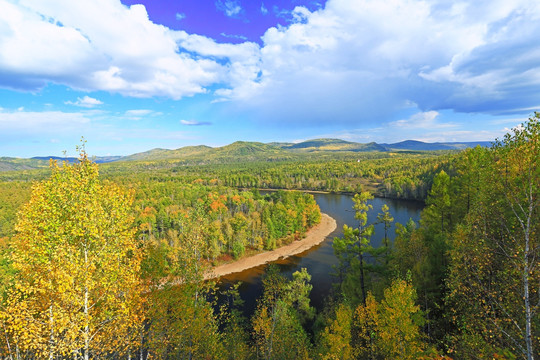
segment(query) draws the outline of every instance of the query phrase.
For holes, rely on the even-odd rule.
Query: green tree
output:
[[[427,207],[424,211],[424,217],[429,219],[429,224],[440,224],[440,231],[442,234],[445,230],[449,230],[451,202],[450,195],[450,178],[444,170],[441,170],[435,177],[426,203]]]
[[[481,353],[491,356],[500,349],[505,349],[522,358],[532,359],[537,355],[540,335],[540,318],[538,314],[540,303],[540,272],[538,260],[540,253],[540,123],[540,112],[524,124],[515,128],[500,141],[496,141],[486,156],[468,156],[481,161],[471,164],[471,172],[480,184],[465,223],[456,230],[452,237],[451,262],[449,285],[451,291],[449,299],[453,305],[455,321],[459,331],[457,344],[466,342],[471,349],[457,346],[463,355],[467,351]],[[476,341],[469,341],[472,334]]]
[[[339,258],[338,271],[338,275],[342,280],[340,284],[343,294],[347,300],[355,304],[360,301],[365,304],[367,294],[366,291],[366,268],[371,268],[364,260],[364,253],[374,252],[370,244],[370,239],[373,233],[374,228],[373,224],[367,225],[367,213],[373,207],[366,202],[374,197],[368,192],[354,195],[353,202],[354,202],[355,218],[360,223],[356,229],[345,225],[343,230],[344,234],[344,238],[335,238],[333,244],[334,253]],[[357,294],[358,288],[358,281],[360,284],[360,294]]]
[[[246,329],[247,325],[247,321],[242,312],[244,303],[239,294],[238,288],[241,284],[238,283],[224,293],[228,301],[221,307],[221,316],[220,320],[223,327],[223,344],[226,350],[226,354],[222,354],[222,358],[233,360],[242,359],[249,359],[252,355],[249,339],[249,334]]]
[[[385,250],[384,249],[385,255],[385,265],[388,265],[389,259],[389,253],[390,247],[388,235],[388,230],[389,230],[394,219],[389,212],[389,207],[384,203],[381,209],[382,213],[379,213],[377,217],[377,222],[384,224],[384,234],[383,243]]]
[[[257,358],[264,359],[308,359],[309,340],[301,322],[313,311],[309,305],[309,291],[311,287],[307,283],[311,278],[304,269],[300,272],[293,273],[293,280],[289,282],[279,274],[277,266],[271,265],[268,270],[263,280],[264,292],[262,297],[258,302],[256,312],[252,318],[253,332]]]
[[[382,213],[378,213],[377,219],[378,223],[380,223],[384,224],[384,236],[383,243],[386,248],[390,247],[389,246],[388,230],[389,230],[394,219],[389,212],[389,207],[385,204],[384,203],[381,209]]]

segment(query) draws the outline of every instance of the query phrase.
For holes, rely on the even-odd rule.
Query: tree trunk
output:
[[[360,262],[360,275],[361,287],[362,297],[362,301],[364,308],[366,305],[366,294],[364,276],[363,256],[363,252],[361,249],[359,254]]]
[[[85,318],[84,337],[84,360],[89,360],[89,343],[90,339],[89,332],[89,314],[88,297],[89,293],[88,284],[87,280],[85,280],[84,297],[84,314]],[[84,250],[85,262],[85,266],[88,270],[88,251],[86,246]]]
[[[529,232],[527,231],[525,235],[524,267],[523,271],[524,293],[525,314],[526,328],[526,332],[525,337],[527,352],[527,360],[534,360],[534,356],[532,340],[531,327],[531,308],[529,294],[529,254]]]
[[[50,327],[49,346],[49,359],[52,360],[54,359],[54,325],[53,306],[53,302],[51,299],[51,303],[49,309],[49,323]]]

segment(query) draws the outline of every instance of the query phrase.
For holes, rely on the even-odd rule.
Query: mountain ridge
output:
[[[490,146],[492,142],[486,141],[458,142],[439,142],[429,143],[416,140],[407,140],[395,143],[360,143],[334,138],[320,138],[296,142],[274,142],[266,143],[250,141],[237,141],[221,147],[212,147],[205,145],[187,146],[174,149],[155,148],[150,150],[125,156],[111,156],[91,157],[97,163],[105,163],[129,161],[182,160],[204,163],[208,160],[230,162],[262,160],[271,161],[295,159],[302,154],[308,154],[340,152],[384,152],[407,151],[463,150],[469,147],[482,146]],[[78,158],[72,157],[46,156],[38,156],[27,159],[8,157],[0,157],[0,171],[39,168],[47,167],[49,159],[61,161],[75,162]]]

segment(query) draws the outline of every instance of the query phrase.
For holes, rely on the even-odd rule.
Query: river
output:
[[[337,220],[337,229],[329,235],[323,243],[310,249],[305,252],[276,262],[282,274],[291,279],[294,272],[304,268],[311,274],[313,289],[310,296],[312,305],[319,310],[323,307],[323,303],[330,291],[334,278],[331,274],[333,271],[332,266],[338,262],[333,253],[332,242],[334,237],[342,237],[343,225],[355,226],[359,223],[354,218],[354,214],[352,196],[346,195],[315,193],[314,196],[322,212],[326,213]],[[219,282],[219,287],[223,289],[237,282],[242,282],[239,288],[240,294],[245,303],[244,308],[245,314],[249,316],[254,312],[256,300],[262,293],[261,277],[266,268],[266,264],[240,272],[222,277]],[[424,206],[421,202],[380,198],[376,198],[368,202],[374,207],[368,214],[368,223],[374,223],[383,204],[388,205],[390,214],[395,218],[388,235],[391,240],[395,237],[395,222],[405,224],[411,218],[418,223],[420,213]],[[375,228],[375,233],[371,239],[372,246],[376,247],[380,245],[384,237],[384,224],[377,224]]]

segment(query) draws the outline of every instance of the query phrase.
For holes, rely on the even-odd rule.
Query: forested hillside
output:
[[[14,359],[53,358],[180,359],[537,359],[540,347],[540,207],[540,112],[489,148],[478,147],[451,154],[372,154],[359,158],[328,158],[320,160],[185,166],[172,161],[144,161],[97,166],[82,151],[79,163],[54,166],[45,180],[42,173],[5,173],[0,188],[0,357]],[[310,305],[311,275],[304,269],[287,278],[269,265],[263,280],[264,290],[250,319],[245,317],[236,287],[218,296],[214,281],[202,281],[205,270],[214,263],[276,246],[299,237],[321,217],[312,195],[280,190],[261,197],[256,188],[310,189],[354,192],[355,223],[345,226],[342,237],[333,240],[333,251],[339,262],[335,269],[334,290],[319,313]],[[426,200],[420,223],[396,224],[388,208],[371,209],[369,189],[385,195]],[[375,225],[368,222],[367,213],[378,211],[377,222],[384,224],[385,236],[380,248],[371,245]],[[395,225],[396,238],[388,238],[385,231]],[[28,179],[40,179],[31,188]]]
[[[174,150],[158,148],[125,156],[102,156],[92,157],[93,161],[99,164],[116,162],[150,161],[173,162],[179,165],[235,164],[249,162],[312,161],[319,159],[342,158],[346,157],[351,159],[359,155],[366,156],[358,153],[388,153],[387,157],[395,155],[387,152],[409,153],[447,151],[455,151],[477,146],[490,146],[490,142],[436,143],[426,143],[418,141],[409,140],[393,144],[361,143],[351,142],[339,139],[316,139],[295,143],[268,143],[238,141],[222,147],[212,147],[204,145],[182,147]],[[9,158],[0,158],[0,172],[18,170],[26,170],[46,168],[50,159],[60,161],[77,162],[77,157],[40,156],[29,159]]]

